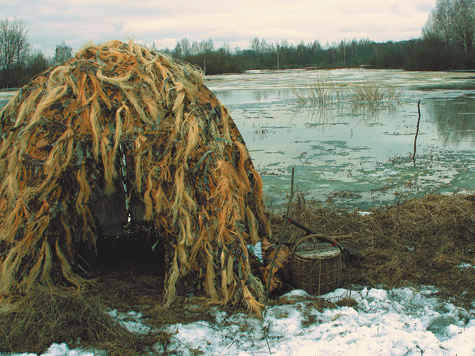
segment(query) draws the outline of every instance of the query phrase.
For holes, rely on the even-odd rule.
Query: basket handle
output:
[[[307,235],[302,238],[296,243],[292,249],[292,254],[294,254],[295,253],[298,246],[302,243],[312,238],[316,238],[317,239],[321,242],[321,238],[326,238],[326,236],[319,234],[309,234],[311,235]],[[333,246],[329,241],[328,243]],[[324,242],[323,243],[327,243],[325,242]]]

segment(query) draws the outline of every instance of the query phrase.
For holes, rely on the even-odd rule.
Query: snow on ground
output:
[[[292,304],[277,305],[268,307],[262,319],[251,318],[243,314],[230,315],[215,308],[215,322],[200,321],[185,325],[181,324],[170,325],[162,329],[173,335],[166,348],[158,343],[153,351],[158,354],[166,352],[172,355],[193,355],[200,351],[205,355],[283,355],[349,355],[445,355],[470,356],[475,355],[475,300],[472,311],[458,308],[452,304],[440,301],[434,296],[438,292],[433,287],[422,287],[418,290],[411,288],[402,288],[387,290],[373,288],[354,291],[339,289],[324,296],[326,300],[337,301],[347,297],[353,298],[357,304],[353,307],[346,306],[318,311],[311,301],[315,299],[302,290],[295,290],[283,297]],[[133,312],[122,314],[112,310],[111,315],[124,324],[132,332],[146,333],[149,328],[141,324],[141,314]],[[96,356],[104,353],[79,350],[70,350],[66,344],[54,344],[43,356]],[[37,356],[33,354],[21,354],[21,356]]]
[[[145,325],[143,325],[140,319],[142,318],[142,314],[137,312],[131,311],[127,313],[119,313],[117,310],[109,311],[109,315],[116,320],[118,320],[129,332],[139,334],[146,334],[150,332],[151,328]]]

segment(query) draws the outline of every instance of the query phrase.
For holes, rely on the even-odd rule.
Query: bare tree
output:
[[[202,40],[199,44],[201,54],[202,53],[210,53],[214,51],[214,43],[212,39],[207,39],[209,40]]]
[[[194,40],[191,46],[191,55],[196,55],[200,53],[199,45],[198,41]]]
[[[261,48],[260,41],[258,37],[256,37],[252,39],[250,44],[252,50],[255,54],[257,62],[257,65],[259,65]]]
[[[173,55],[177,58],[182,58],[182,47],[180,41],[178,41],[173,51]]]
[[[438,40],[444,43],[447,47],[450,45],[451,41],[452,15],[451,11],[453,0],[438,0],[435,9],[431,12],[424,28],[423,29],[423,38],[433,40]]]
[[[475,31],[475,0],[458,0],[454,2],[453,8],[454,18],[454,23],[453,27],[454,35],[453,35],[455,44],[459,47],[463,48],[466,51],[472,47],[474,43]]]
[[[11,72],[14,68],[21,71],[28,58],[29,51],[30,47],[28,39],[28,31],[22,21],[14,18],[9,18],[7,17],[0,20],[0,67],[2,71],[2,80],[3,84],[8,86],[10,84]]]
[[[72,58],[72,48],[66,45],[64,41],[62,43],[56,46],[54,60],[53,58],[54,64],[61,64],[65,62],[69,59]]]
[[[475,0],[438,0],[436,7],[431,13],[423,30],[423,38],[431,40],[437,40],[443,42],[447,47],[454,46],[461,48],[467,51],[474,45],[475,39]]]
[[[188,39],[186,37],[182,39],[181,40],[181,44],[183,58],[184,56],[185,58],[191,54],[191,45]]]

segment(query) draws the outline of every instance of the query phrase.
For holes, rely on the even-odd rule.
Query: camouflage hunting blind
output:
[[[262,306],[258,301],[263,295],[263,285],[251,272],[246,244],[253,244],[269,234],[269,223],[264,210],[261,179],[254,168],[244,141],[227,110],[203,84],[202,75],[196,68],[135,44],[113,41],[99,46],[89,45],[78,52],[76,57],[39,75],[21,89],[0,113],[0,127],[2,138],[0,144],[0,262],[1,266],[0,295],[4,301],[11,296],[25,294],[35,284],[51,285],[70,284],[80,287],[87,283],[77,270],[78,251],[85,248],[94,252],[99,236],[120,235],[127,220],[152,222],[167,252],[165,299],[169,304],[176,296],[176,286],[184,276],[192,274],[202,281],[204,293],[215,303],[233,303],[242,301],[251,309],[258,312]]]

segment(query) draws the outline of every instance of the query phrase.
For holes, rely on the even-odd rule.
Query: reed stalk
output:
[[[386,85],[381,85],[373,82],[353,83],[346,85],[341,84],[337,82],[328,75],[319,75],[310,82],[300,87],[295,87],[291,89],[292,96],[295,104],[300,107],[319,107],[331,104],[339,104],[352,103],[356,105],[362,104],[371,106],[383,103],[399,104],[401,100],[402,91],[394,86]]]

